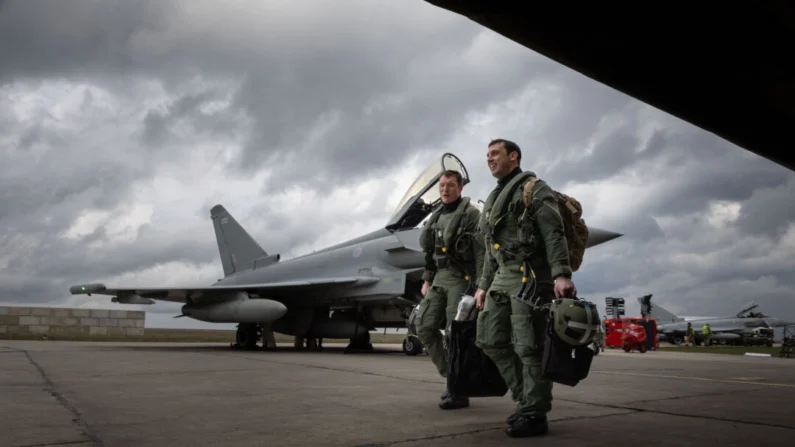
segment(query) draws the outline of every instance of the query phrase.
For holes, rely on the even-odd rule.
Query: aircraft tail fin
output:
[[[221,204],[217,204],[210,210],[225,277],[240,271],[251,269],[260,264],[258,260],[265,258],[269,255],[261,247]]]
[[[658,305],[652,305],[651,300],[652,294],[640,297],[637,299],[641,306],[641,314],[646,318],[655,318],[659,323],[668,322],[681,321],[684,319],[670,312]]]

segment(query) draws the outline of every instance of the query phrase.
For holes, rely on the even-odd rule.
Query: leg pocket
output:
[[[416,327],[418,333],[425,333],[427,337],[443,328],[444,310],[446,302],[445,297],[438,292],[436,288],[431,288],[424,299],[420,302],[420,307],[418,311]]]
[[[484,310],[478,315],[477,336],[477,343],[483,349],[501,349],[510,347],[511,340],[510,315],[502,309],[498,308],[493,308],[490,310]]]
[[[536,357],[540,356],[543,350],[543,334],[545,322],[544,315],[537,312],[533,312],[528,314],[511,315],[512,333],[512,339],[515,351],[521,358],[530,357]]]
[[[427,312],[428,306],[429,306],[429,302],[428,298],[423,298],[420,303],[417,315],[415,322],[416,330],[417,328],[418,332],[423,325],[423,320]]]
[[[532,356],[536,348],[536,338],[533,329],[532,320],[529,314],[523,315],[511,315],[511,322],[512,330],[511,335],[514,349],[518,356],[523,359]]]

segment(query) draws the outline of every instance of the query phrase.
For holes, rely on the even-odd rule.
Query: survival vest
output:
[[[570,267],[573,271],[577,271],[582,263],[589,233],[588,229],[582,217],[582,208],[580,203],[574,198],[553,190],[558,205],[558,209],[563,221],[564,231],[568,249]],[[536,213],[532,206],[534,187],[539,180],[532,172],[526,171],[514,177],[496,197],[490,210],[484,215],[486,227],[489,233],[493,234],[495,229],[510,210],[512,197],[521,183],[526,180],[522,194],[522,201],[531,217]]]
[[[441,240],[437,240],[437,236],[432,231],[444,208],[443,204],[439,206],[434,211],[424,227],[420,238],[422,247],[425,252],[431,252],[435,251],[437,245],[441,247],[441,251],[450,255],[455,255],[456,244],[464,229],[460,224],[463,216],[465,212],[470,205],[470,197],[463,197],[457,208],[451,216],[449,222],[446,226],[443,234]]]

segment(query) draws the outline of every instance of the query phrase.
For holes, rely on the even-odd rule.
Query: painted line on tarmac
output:
[[[606,374],[631,376],[657,378],[677,379],[712,382],[743,384],[751,384],[756,385],[778,387],[795,388],[795,384],[778,383],[749,380],[729,379],[721,379],[687,376],[669,375],[622,372],[598,370],[594,370],[591,372]]]

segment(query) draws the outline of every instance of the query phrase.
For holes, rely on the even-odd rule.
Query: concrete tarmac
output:
[[[504,433],[504,420],[515,408],[509,397],[472,399],[470,408],[444,412],[436,406],[445,385],[426,356],[407,357],[396,347],[370,354],[344,354],[341,348],[327,344],[322,352],[298,352],[286,347],[271,352],[231,350],[228,345],[49,342],[0,340],[0,446],[280,446],[502,446],[506,445],[653,446],[757,445],[792,447],[795,436],[795,360],[707,354],[648,352],[644,354],[608,350],[595,358],[590,377],[574,388],[555,384],[549,435],[536,439],[510,439]]]

